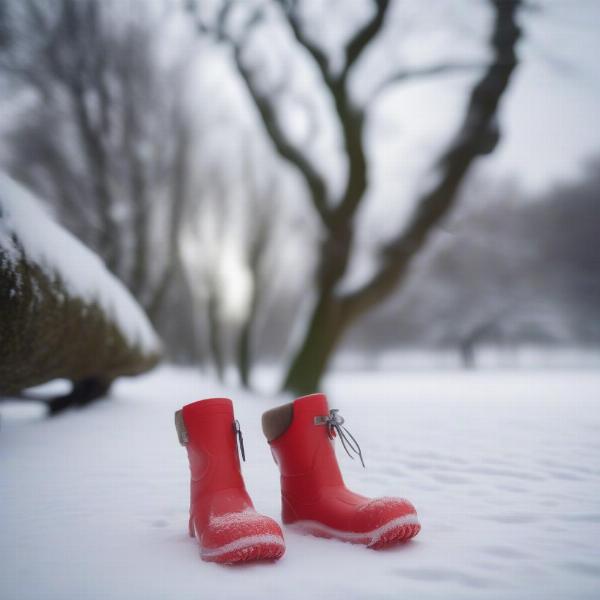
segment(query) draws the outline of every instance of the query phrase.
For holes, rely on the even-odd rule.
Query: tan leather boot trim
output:
[[[262,426],[263,432],[269,442],[273,441],[284,433],[288,428],[292,422],[293,418],[293,403],[289,403],[264,412],[262,416]]]

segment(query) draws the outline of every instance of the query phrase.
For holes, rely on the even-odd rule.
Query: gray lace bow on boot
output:
[[[329,415],[325,416],[316,416],[314,419],[314,425],[326,425],[329,437],[332,441],[337,435],[339,438],[345,451],[350,458],[354,459],[350,451],[359,457],[359,458],[364,469],[365,465],[360,447],[358,443],[354,437],[344,425],[345,420],[339,413],[339,409],[331,409]]]

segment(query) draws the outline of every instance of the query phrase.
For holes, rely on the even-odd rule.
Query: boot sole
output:
[[[209,548],[201,547],[201,557],[203,561],[225,564],[231,564],[243,562],[277,560],[285,553],[285,546],[283,538],[279,536],[270,534],[264,534],[245,537],[233,541],[220,547],[214,548]]]
[[[345,542],[364,545],[373,549],[379,549],[396,544],[406,542],[417,535],[421,528],[416,514],[409,514],[392,520],[378,528],[369,532],[356,532],[337,530],[317,521],[297,521],[288,525],[301,533],[328,539],[335,539]]]

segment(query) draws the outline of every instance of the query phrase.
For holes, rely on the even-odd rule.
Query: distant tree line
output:
[[[366,320],[348,339],[347,349],[374,351],[398,347],[444,348],[458,350],[467,366],[472,365],[476,348],[487,345],[516,347],[520,345],[600,347],[600,245],[597,240],[600,229],[600,158],[589,159],[581,179],[556,185],[548,191],[534,195],[526,193],[515,182],[490,180],[489,176],[475,177],[464,191],[459,207],[445,227],[437,232],[428,250],[423,253],[411,274],[405,290]]]

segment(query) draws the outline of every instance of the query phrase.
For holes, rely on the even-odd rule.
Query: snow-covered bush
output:
[[[38,201],[18,183],[0,172],[0,393],[9,394],[57,378],[65,378],[74,382],[97,381],[106,389],[117,376],[140,374],[150,369],[159,361],[160,342],[145,314],[128,291],[107,269],[96,255],[51,219]]]

